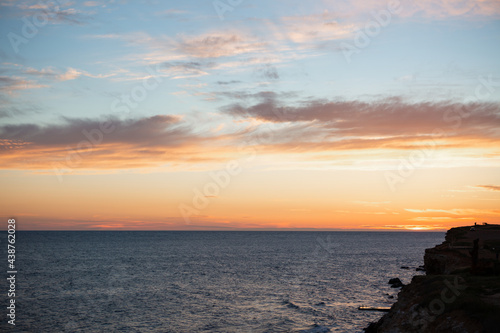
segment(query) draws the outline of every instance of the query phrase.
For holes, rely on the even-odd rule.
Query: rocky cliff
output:
[[[415,276],[410,284],[403,287],[398,296],[398,301],[392,306],[390,311],[377,322],[370,325],[365,331],[370,333],[377,332],[381,333],[446,332],[461,332],[496,333],[500,332],[500,265],[498,259],[498,255],[500,248],[500,225],[487,225],[455,228],[449,230],[443,243],[431,249],[426,250],[424,260],[426,271],[426,276]]]

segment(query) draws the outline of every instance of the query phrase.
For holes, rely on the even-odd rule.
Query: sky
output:
[[[25,230],[442,230],[455,226],[500,222],[500,0],[378,1],[373,0],[307,1],[200,0],[196,1],[132,1],[0,0],[0,215],[5,220],[16,217],[18,229]]]

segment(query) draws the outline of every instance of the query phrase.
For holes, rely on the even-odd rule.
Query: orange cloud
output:
[[[492,185],[478,185],[474,187],[482,188],[487,190],[496,191],[500,191],[500,186]]]
[[[232,128],[225,127],[223,131],[214,131],[209,128],[195,131],[195,124],[177,116],[161,115],[145,118],[121,120],[116,118],[108,118],[100,121],[89,119],[65,119],[60,123],[47,126],[24,124],[0,126],[0,156],[3,168],[40,169],[66,168],[113,169],[155,167],[168,164],[190,164],[218,162],[236,158],[246,150],[265,155],[287,154],[292,158],[311,161],[332,160],[355,160],[361,158],[394,159],[401,150],[421,150],[430,154],[437,150],[446,151],[454,156],[472,160],[494,158],[500,146],[500,105],[492,103],[461,104],[448,102],[432,103],[406,103],[398,99],[388,99],[370,103],[358,101],[312,101],[295,106],[289,106],[279,101],[275,93],[263,93],[250,96],[233,96],[238,102],[223,108],[222,114],[235,118],[239,123]],[[366,151],[363,156],[357,156],[356,151]],[[257,104],[246,104],[254,100],[258,100]],[[251,124],[242,130],[246,123]]]

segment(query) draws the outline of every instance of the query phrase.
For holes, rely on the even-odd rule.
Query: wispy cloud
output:
[[[320,42],[344,39],[352,36],[357,27],[354,23],[343,23],[339,22],[339,15],[325,10],[322,13],[298,16],[287,16],[281,18],[279,24],[267,20],[266,28],[273,32],[273,36],[278,40],[290,41],[294,43],[309,45]]]
[[[31,67],[27,67],[19,64],[9,63],[3,63],[1,71],[8,75],[0,76],[0,90],[9,94],[19,90],[33,89],[49,87],[55,82],[74,80],[80,77],[101,78],[108,78],[116,75],[116,73],[102,74],[92,74],[82,70],[69,67],[66,69],[58,69],[54,67],[47,67],[39,69]]]
[[[47,87],[47,85],[40,84],[35,81],[26,79],[21,77],[13,76],[0,76],[0,91],[5,92],[8,94],[12,94],[14,92],[19,90],[34,89]]]
[[[266,44],[255,39],[237,32],[231,33],[213,33],[195,36],[181,36],[179,40],[174,43],[177,49],[181,53],[194,58],[215,58],[233,56],[237,55],[262,51],[265,48]]]
[[[104,4],[98,1],[85,1],[83,4],[83,6],[87,7],[91,7],[100,6]]]
[[[421,214],[425,214],[432,215],[425,217],[420,218],[443,218],[442,216],[443,214],[456,216],[462,218],[478,218],[482,216],[489,215],[497,216],[500,215],[500,210],[484,209],[477,209],[462,208],[458,209],[404,209],[411,213]],[[456,218],[454,217],[445,217],[448,218]],[[440,215],[438,216],[432,216],[433,215]]]
[[[441,147],[454,148],[454,141],[463,146],[472,146],[479,140],[485,142],[497,142],[500,138],[500,105],[495,103],[476,103],[464,105],[452,102],[435,102],[409,103],[397,98],[390,98],[372,102],[356,101],[334,101],[316,100],[291,103],[282,101],[273,94],[262,95],[261,102],[245,103],[238,101],[223,108],[222,112],[241,120],[265,122],[278,125],[288,130],[293,126],[298,137],[294,137],[293,132],[283,133],[290,143],[310,148],[313,143],[325,148],[330,145],[332,149],[345,148],[351,149],[362,148],[411,149],[425,147],[425,141],[433,141],[433,134],[438,127],[447,131],[442,138]],[[468,112],[467,121],[460,122],[457,127],[458,111],[462,112],[465,108]],[[279,135],[280,131],[275,130],[275,138],[285,138]]]
[[[132,120],[120,120],[117,118],[109,118],[101,121],[97,120],[64,118],[61,124],[45,126],[31,124],[9,125],[0,126],[0,132],[3,138],[23,138],[28,141],[33,145],[55,146],[76,144],[86,137],[81,133],[86,130],[90,132],[94,129],[99,129],[103,121],[107,123],[108,126],[113,128],[113,133],[106,138],[106,143],[135,143],[153,145],[162,145],[166,146],[179,144],[189,134],[190,130],[181,126],[180,117],[163,115],[159,115],[147,118]]]
[[[136,32],[121,34],[107,34],[87,35],[86,38],[97,39],[116,39],[125,41],[130,45],[145,46],[151,51],[150,56],[156,51],[163,51],[164,55],[170,59],[176,60],[198,59],[228,57],[257,52],[265,50],[266,44],[251,36],[238,31],[228,32],[222,32],[216,31],[211,33],[206,33],[195,35],[178,35],[173,37],[164,35],[154,36],[144,32]],[[159,58],[156,62],[163,62],[165,58]]]
[[[248,143],[262,154],[287,154],[299,156],[301,160],[318,161],[346,161],[360,159],[354,152],[372,150],[377,159],[391,159],[398,150],[419,149],[429,149],[434,129],[449,126],[442,118],[448,111],[461,110],[462,105],[450,102],[434,103],[406,103],[398,99],[386,99],[374,102],[352,101],[292,101],[297,95],[293,93],[264,91],[259,93],[231,92],[218,94],[237,102],[223,108],[222,114],[234,117],[239,125],[220,132],[213,128],[225,128],[218,123],[212,128],[200,129],[196,134],[192,131],[193,125],[170,116],[160,116],[144,119],[122,121],[111,119],[117,130],[106,138],[105,144],[123,145],[135,151],[138,146],[144,147],[141,154],[155,156],[165,153],[164,149],[175,144],[186,143],[194,150],[204,151],[210,146],[215,152],[211,158],[209,152],[203,153],[203,159],[217,159],[223,141],[227,147]],[[471,113],[465,122],[442,137],[438,143],[434,143],[433,149],[454,149],[456,156],[475,158],[472,152],[479,146],[482,152],[487,151],[489,145],[496,147],[500,134],[497,130],[500,126],[499,105],[492,103],[477,103],[466,106]],[[51,147],[51,152],[46,151],[47,157],[51,155],[53,146],[74,145],[83,140],[82,133],[84,129],[98,128],[98,120],[66,119],[63,124],[42,127],[34,124],[1,126],[2,139],[26,140],[33,147]],[[81,74],[77,71],[66,71],[63,77],[54,71],[42,70],[32,75],[48,75],[68,80]],[[0,77],[10,89],[22,86],[23,82],[15,82],[9,77]],[[497,190],[494,185],[480,185],[484,189]],[[189,67],[197,70],[199,64],[193,63]],[[369,153],[363,153],[363,158],[371,158]],[[462,214],[463,212],[446,211],[451,214]],[[329,156],[327,152],[336,152],[336,156]],[[195,161],[201,154],[194,153]],[[179,91],[183,94],[188,94],[183,90]],[[339,154],[340,150],[348,154]],[[482,159],[488,158],[481,154]]]
[[[68,68],[65,72],[61,72],[49,67],[50,68],[44,68],[40,70],[33,68],[27,68],[22,72],[25,74],[38,76],[48,78],[54,79],[58,81],[66,81],[75,79],[79,77],[83,74],[88,76],[88,74],[82,71],[72,68]]]
[[[475,186],[475,187],[484,189],[494,191],[500,191],[500,186],[492,185],[479,185]]]
[[[402,3],[402,16],[411,16],[420,15],[433,18],[461,17],[466,18],[500,16],[500,6],[497,0],[474,0],[470,1],[452,0],[440,0],[436,1],[428,0],[415,2]]]
[[[202,163],[221,159],[221,154],[232,152],[232,148],[223,146],[225,135],[221,134],[215,136],[209,133],[198,133],[188,124],[182,121],[180,117],[167,115],[159,115],[154,117],[121,120],[117,118],[95,119],[74,119],[64,118],[60,124],[45,126],[34,124],[4,125],[0,127],[0,138],[3,143],[0,153],[2,168],[41,169],[51,169],[54,163],[65,164],[68,158],[79,159],[74,168],[104,169],[153,167],[169,163]],[[107,132],[102,132],[103,125],[107,128]]]
[[[347,18],[354,19],[369,15],[378,10],[387,9],[388,5],[394,6],[399,4],[400,10],[397,17],[406,18],[419,18],[436,19],[455,18],[474,19],[480,17],[498,17],[500,13],[500,6],[497,0],[473,0],[469,1],[455,0],[443,0],[403,1],[382,2],[375,0],[353,0],[346,2],[335,2],[333,5],[330,1],[324,0],[323,3],[326,8],[331,8],[331,12],[336,14],[340,19]]]
[[[20,11],[20,15],[27,17],[29,16],[34,17],[42,17],[46,18],[48,23],[55,24],[83,25],[88,23],[91,19],[91,14],[81,9],[77,9],[72,2],[59,2],[57,3],[49,1],[44,3],[40,2],[35,4],[29,3],[18,2],[17,6]]]

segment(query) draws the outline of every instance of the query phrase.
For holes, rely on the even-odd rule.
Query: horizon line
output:
[[[246,228],[244,229],[146,229],[142,230],[134,229],[35,229],[23,230],[17,229],[16,232],[34,232],[38,231],[45,232],[50,232],[52,231],[57,232],[61,231],[68,232],[91,231],[94,232],[105,231],[121,231],[152,232],[156,232],[177,231],[181,232],[194,231],[206,232],[207,231],[236,232],[246,231],[269,232],[281,232],[285,231],[290,232],[443,232],[449,230],[449,229],[390,229],[383,228],[373,229],[343,229],[311,228],[262,228],[256,229]],[[1,232],[7,232],[7,229],[2,229]]]

